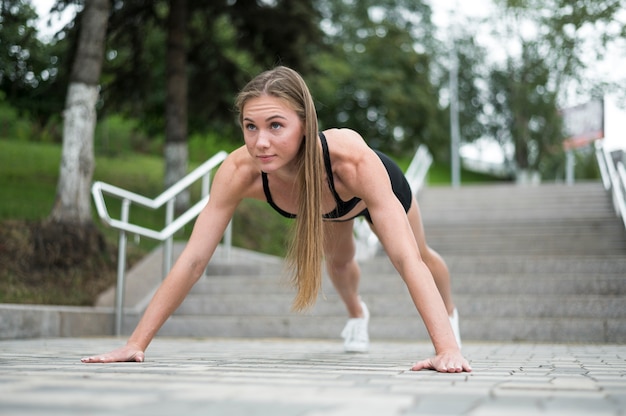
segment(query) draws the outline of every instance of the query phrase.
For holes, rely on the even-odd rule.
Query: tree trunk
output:
[[[68,90],[64,115],[64,124],[62,154],[59,179],[57,187],[56,199],[52,211],[51,218],[54,222],[83,224],[91,222],[90,197],[90,188],[94,167],[93,144],[93,137],[96,121],[95,105],[98,97],[98,88],[81,83],[70,83]]]
[[[166,126],[166,133],[164,154],[165,160],[165,184],[166,188],[172,185],[186,175],[188,165],[187,128],[187,94],[188,90],[186,64],[187,0],[170,0],[170,6],[168,24],[168,35],[166,59],[167,73]],[[184,192],[176,198],[176,209],[179,213],[189,207],[189,192]]]
[[[56,199],[49,219],[56,223],[77,224],[88,224],[92,222],[90,205],[90,189],[94,166],[93,142],[96,119],[96,104],[99,92],[99,82],[104,54],[106,31],[110,8],[110,0],[86,0],[80,23],[79,41],[68,88],[64,113],[62,157]]]

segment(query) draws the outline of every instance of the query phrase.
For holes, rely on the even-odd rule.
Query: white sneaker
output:
[[[449,317],[450,321],[459,349],[462,347],[459,325],[459,318],[457,309],[455,308],[453,312],[453,315]]]
[[[350,318],[348,321],[341,334],[344,339],[344,350],[347,352],[368,352],[369,348],[369,337],[368,333],[369,313],[368,309],[364,302],[361,301],[361,306],[363,310],[363,318]]]

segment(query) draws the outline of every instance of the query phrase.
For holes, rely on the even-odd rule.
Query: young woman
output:
[[[230,154],[217,171],[213,181],[210,200],[198,217],[188,244],[155,294],[138,325],[124,346],[106,354],[84,358],[83,362],[143,361],[146,348],[168,317],[173,313],[202,274],[238,204],[245,198],[265,200],[282,215],[295,218],[294,233],[287,257],[297,291],[293,306],[294,310],[303,310],[315,303],[321,285],[323,260],[328,274],[347,309],[350,318],[342,334],[346,351],[367,351],[369,344],[367,329],[369,314],[358,293],[360,272],[355,257],[355,245],[352,228],[355,216],[365,216],[380,240],[387,254],[405,282],[414,303],[423,319],[435,348],[436,356],[414,363],[413,370],[432,369],[442,372],[472,371],[461,353],[456,311],[451,295],[449,273],[441,257],[426,245],[419,208],[401,171],[389,158],[369,148],[361,136],[349,129],[335,129],[319,132],[316,113],[308,88],[298,73],[286,67],[278,67],[255,77],[239,94],[236,102],[245,144]]]

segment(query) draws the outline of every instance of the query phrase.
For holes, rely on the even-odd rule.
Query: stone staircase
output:
[[[566,255],[587,256],[626,255],[626,241],[624,229],[613,210],[610,197],[599,182],[588,182],[569,186],[562,184],[546,184],[528,187],[505,185],[462,186],[455,190],[448,188],[428,188],[421,194],[419,199],[429,243],[446,255],[483,255],[487,253],[498,255],[537,255],[556,256]]]
[[[571,186],[546,184],[534,187],[520,187],[513,185],[464,186],[458,189],[432,187],[423,189],[419,199],[429,244],[444,256],[451,271],[456,302],[461,316],[461,331],[465,341],[582,342],[626,342],[626,233],[614,213],[608,196],[598,181]],[[293,294],[283,275],[281,259],[234,248],[230,261],[218,253],[210,263],[207,272],[160,331],[160,336],[277,337],[337,338],[347,318],[344,308],[326,277],[323,286],[323,294],[313,309],[303,315],[289,311]],[[362,263],[361,293],[371,312],[370,335],[372,339],[428,340],[428,336],[402,281],[385,256],[381,254]],[[137,322],[138,314],[126,314],[123,331],[129,333]]]
[[[444,255],[452,272],[454,293],[462,316],[462,330],[466,339],[485,340],[557,342],[626,342],[626,233],[620,220],[615,215],[609,196],[598,181],[569,186],[561,184],[545,184],[534,187],[519,187],[507,185],[463,187],[457,190],[442,188],[430,188],[420,196],[428,243]]]

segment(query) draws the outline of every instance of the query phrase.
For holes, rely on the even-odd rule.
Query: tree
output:
[[[616,45],[626,39],[626,20],[623,12],[626,7],[626,0],[495,0],[500,5],[503,15],[501,21],[508,25],[506,38],[510,40],[517,38],[519,45],[523,42],[535,42],[550,71],[551,82],[559,93],[559,100],[570,101],[582,95],[596,95],[601,91],[612,89],[626,90],[622,83],[595,79],[586,71],[605,58],[611,46],[616,46],[615,53],[624,54],[623,47]],[[534,27],[536,30],[521,30],[522,27]]]
[[[63,95],[57,93],[56,86],[60,71],[59,62],[63,51],[60,44],[52,43],[45,43],[39,40],[36,22],[37,14],[30,4],[23,0],[0,0],[0,89],[4,98],[13,108],[37,121],[42,125],[54,114],[58,114],[63,106]]]
[[[623,13],[626,0],[497,0],[502,12],[494,22],[496,34],[503,42],[508,55],[504,69],[496,68],[491,76],[494,111],[491,120],[491,129],[502,141],[508,135],[515,145],[515,158],[518,169],[540,169],[544,175],[558,176],[556,159],[562,156],[561,142],[562,138],[561,121],[557,113],[558,108],[580,103],[608,92],[624,94],[623,74],[617,72],[623,79],[599,79],[593,76],[589,70],[605,57],[609,48],[623,42],[626,37],[626,23]],[[615,53],[623,53],[623,48],[616,47]],[[510,129],[506,134],[503,129],[505,125]]]
[[[327,48],[316,57],[319,75],[312,83],[313,95],[317,98],[321,123],[327,127],[338,124],[355,129],[361,133],[371,146],[393,153],[414,151],[420,143],[426,143],[431,150],[439,148],[446,135],[441,108],[438,104],[438,92],[430,80],[432,73],[434,43],[430,7],[424,2],[387,0],[354,2],[336,1],[320,2],[325,30]]]
[[[467,29],[468,25],[463,30],[461,34],[456,37],[454,45],[458,61],[458,92],[459,116],[460,132],[464,142],[471,142],[483,137],[485,133],[484,117],[485,91],[480,87],[486,83],[478,81],[488,77],[489,69],[484,65],[487,53],[484,48],[477,44],[474,35]],[[443,82],[449,82],[448,78]]]
[[[547,159],[556,152],[560,152],[559,144],[562,140],[560,119],[557,103],[557,93],[550,81],[550,71],[536,44],[527,42],[523,47],[522,56],[518,59],[508,58],[505,68],[492,70],[490,79],[492,116],[488,127],[491,134],[502,146],[512,142],[514,146],[514,164],[520,174],[529,170],[537,171]]]
[[[64,114],[64,123],[62,157],[56,199],[50,217],[53,222],[79,226],[92,223],[90,189],[94,166],[93,141],[96,119],[96,104],[99,93],[99,82],[104,54],[106,31],[110,7],[110,0],[86,0],[84,9],[81,14],[79,43],[72,67],[68,89]]]
[[[166,123],[164,157],[165,155],[165,188],[170,187],[187,174],[188,158],[187,135],[187,110],[188,92],[187,84],[187,0],[170,0],[168,17],[166,63],[166,90],[165,115]],[[179,212],[185,210],[189,204],[189,192],[185,191],[177,196],[176,203],[176,208]]]
[[[313,51],[321,41],[319,17],[312,0],[294,2],[290,0],[267,2],[243,0],[235,2],[224,0],[211,1],[187,0],[187,20],[185,42],[187,83],[192,87],[187,90],[188,134],[218,132],[225,142],[240,143],[240,136],[232,112],[233,96],[254,74],[280,63],[292,66],[305,74],[312,69]],[[139,0],[131,2],[124,2],[112,12],[109,29],[109,48],[103,74],[103,107],[101,113],[118,112],[140,119],[143,127],[151,136],[162,136],[166,129],[166,50],[169,20],[169,2],[162,0]]]

